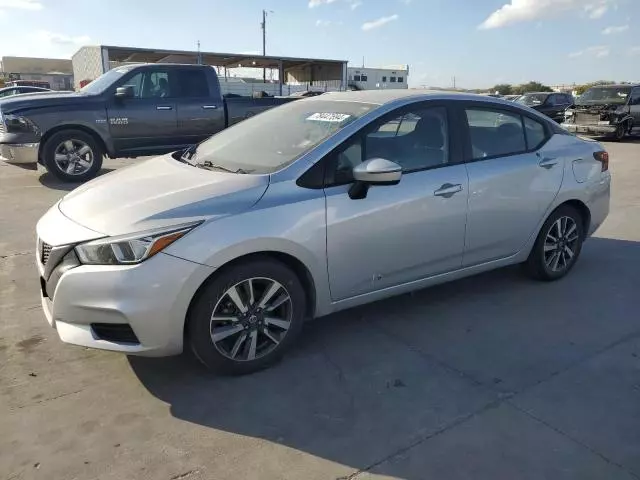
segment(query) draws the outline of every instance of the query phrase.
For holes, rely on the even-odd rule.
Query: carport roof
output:
[[[204,52],[176,50],[166,50],[102,45],[102,48],[108,49],[109,60],[117,62],[134,62],[155,63],[169,61],[173,63],[197,63],[198,55],[201,55],[202,63],[215,66],[263,68],[278,69],[281,61],[285,70],[292,68],[312,65],[333,64],[346,64],[347,60],[318,59],[289,57],[267,56],[248,54]]]

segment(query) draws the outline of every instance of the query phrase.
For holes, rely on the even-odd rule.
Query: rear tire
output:
[[[528,259],[524,265],[526,272],[535,279],[543,281],[555,281],[569,273],[579,258],[585,236],[582,216],[576,209],[569,205],[565,205],[560,207],[551,214],[543,225]]]
[[[302,329],[306,311],[306,296],[303,286],[295,273],[285,265],[268,257],[263,257],[225,269],[203,288],[192,307],[187,326],[187,339],[195,356],[209,369],[221,374],[232,375],[242,375],[258,371],[273,365],[294,344]]]
[[[91,135],[85,132],[77,130],[63,130],[52,135],[43,146],[42,155],[42,161],[49,172],[63,182],[84,182],[95,177],[101,168],[104,154],[101,147]]]

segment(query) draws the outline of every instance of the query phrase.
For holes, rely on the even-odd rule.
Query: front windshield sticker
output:
[[[328,122],[335,123],[339,123],[343,122],[352,116],[348,114],[336,113],[331,113],[328,112],[324,113],[314,113],[305,120],[316,121]]]

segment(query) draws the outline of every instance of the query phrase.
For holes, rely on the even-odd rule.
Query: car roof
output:
[[[458,92],[435,90],[401,89],[387,89],[383,90],[369,90],[338,92],[328,92],[322,95],[308,98],[303,101],[325,101],[330,100],[355,102],[382,105],[405,99],[411,99],[416,101],[427,100],[458,100],[481,101],[511,105],[511,103],[499,98],[462,92]]]

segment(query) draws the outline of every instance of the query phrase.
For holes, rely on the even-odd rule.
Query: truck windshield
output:
[[[549,95],[545,93],[532,93],[528,94],[524,94],[515,101],[518,103],[528,106],[540,105],[544,103]]]
[[[593,87],[588,90],[575,101],[576,105],[610,104],[625,104],[631,91],[631,86],[621,86],[619,87]]]
[[[128,70],[116,68],[105,73],[89,83],[79,90],[79,93],[90,94],[99,94],[103,92],[126,73]]]
[[[201,144],[189,159],[189,163],[214,169],[253,174],[265,174],[272,173],[286,166],[350,123],[379,106],[371,104],[352,102],[308,99],[295,101],[272,109],[241,122],[215,135]]]

